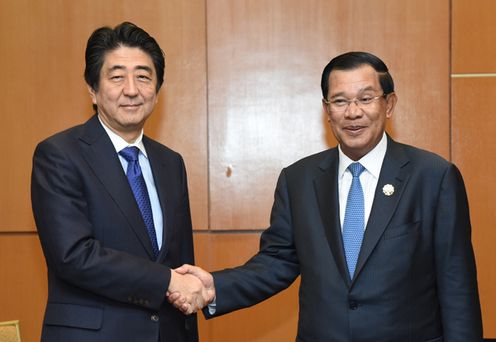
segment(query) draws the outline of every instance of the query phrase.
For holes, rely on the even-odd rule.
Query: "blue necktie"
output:
[[[149,196],[146,185],[138,159],[139,151],[138,147],[126,147],[118,153],[128,162],[127,171],[127,177],[137,203],[143,218],[151,243],[155,259],[157,258],[159,251],[153,219],[153,215]]]
[[[351,280],[354,274],[356,265],[362,242],[364,233],[364,197],[362,188],[359,177],[364,170],[364,167],[359,163],[352,163],[348,168],[351,172],[353,176],[352,183],[348,195],[343,226],[343,240],[345,252],[350,278]]]

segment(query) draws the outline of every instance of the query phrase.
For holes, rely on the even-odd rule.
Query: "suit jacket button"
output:
[[[153,315],[152,314],[151,319],[153,322],[158,322],[159,320],[159,316],[157,315]]]
[[[355,300],[351,300],[349,303],[349,307],[351,310],[355,310],[358,309],[358,305],[359,306],[357,302]]]

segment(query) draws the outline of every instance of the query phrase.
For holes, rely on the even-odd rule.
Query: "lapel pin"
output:
[[[382,190],[383,192],[386,196],[390,196],[393,195],[394,191],[395,190],[393,185],[389,184],[387,184],[385,185],[384,186]]]

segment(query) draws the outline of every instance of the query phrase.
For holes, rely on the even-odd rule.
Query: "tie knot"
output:
[[[356,162],[349,165],[348,168],[354,177],[359,177],[361,173],[365,170],[364,166],[357,162]]]
[[[139,149],[137,147],[133,146],[129,146],[121,150],[119,153],[128,163],[138,160]]]

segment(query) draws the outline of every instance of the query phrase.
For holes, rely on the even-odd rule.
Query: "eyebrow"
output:
[[[153,72],[153,71],[151,67],[143,65],[139,65],[135,67],[134,70],[144,70],[150,73],[151,75]],[[121,65],[114,65],[107,70],[110,72],[112,72],[116,70],[125,70],[126,68],[125,66]]]
[[[150,73],[151,75],[153,72],[153,71],[151,67],[147,66],[138,65],[135,69],[136,70],[144,70]]]
[[[360,94],[367,91],[375,91],[376,89],[372,86],[368,86],[364,88],[363,88],[358,91],[358,94]],[[332,95],[330,98],[333,98],[341,96],[345,96],[345,92],[344,91]]]

